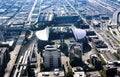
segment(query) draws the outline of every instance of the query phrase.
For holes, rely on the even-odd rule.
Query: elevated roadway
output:
[[[119,19],[120,9],[117,10],[117,11],[113,13],[113,17],[111,22],[110,25],[117,26],[119,26]]]
[[[19,54],[19,52],[22,46],[23,40],[24,42],[26,32],[24,30],[19,37],[18,42],[17,40],[16,46],[12,52],[10,54],[10,61],[9,61],[5,70],[5,74],[4,77],[10,77],[15,63]]]

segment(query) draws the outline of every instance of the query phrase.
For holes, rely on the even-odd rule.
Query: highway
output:
[[[41,55],[40,51],[38,54],[37,42],[35,42],[35,49],[34,50],[36,55],[37,61],[37,66],[38,64],[36,71],[36,73],[39,73],[41,71],[41,67],[40,64],[42,61],[42,57],[39,55]]]
[[[20,36],[19,37],[18,41],[17,41],[15,49],[12,51],[11,50],[10,57],[10,61],[9,61],[5,70],[5,74],[4,77],[9,77],[13,74],[14,70],[13,67],[14,69],[14,64],[17,64],[15,63],[19,60],[17,59],[21,59],[19,61],[21,60],[23,59],[20,57],[18,57],[22,46],[24,44],[22,44],[25,38],[25,36],[26,32],[24,31],[22,31]],[[37,0],[35,0],[34,5],[33,4],[32,9],[28,17],[28,21],[29,19],[30,21],[32,13],[34,9],[37,2]],[[18,64],[19,66],[19,62],[18,62]],[[26,52],[27,52],[27,51],[26,50]],[[15,73],[16,73],[16,72],[15,71]],[[16,77],[16,74],[15,75]]]
[[[18,42],[17,40],[16,46],[12,52],[10,54],[10,60],[8,64],[7,65],[6,70],[5,68],[5,73],[4,77],[10,77],[11,74],[15,63],[17,60],[17,58],[19,54],[19,52],[22,46],[22,44],[25,38],[25,33],[27,32],[23,31],[19,37]]]
[[[21,48],[19,54],[17,58],[17,61],[15,63],[16,66],[18,64],[19,66],[19,62],[21,58],[26,52],[27,50],[28,52],[28,50],[31,45],[31,43],[32,43],[34,38],[33,37],[26,42],[28,43],[24,43]],[[14,68],[12,73],[11,74],[13,75],[15,71],[16,68]]]
[[[29,22],[28,25],[32,24],[31,23],[31,18],[34,10],[37,3],[37,0],[35,0],[30,12],[29,13],[27,21]]]
[[[20,77],[20,76],[22,72],[22,71],[26,70],[27,65],[28,61],[28,58],[31,62],[31,57],[34,51],[35,42],[35,38],[34,37],[31,41],[30,45],[27,49],[26,47],[26,50],[20,57],[17,63],[17,65],[15,69],[15,71],[13,75],[13,77]]]
[[[118,14],[120,13],[120,9],[118,9],[113,13],[113,17],[111,21],[110,25],[114,25],[115,26],[119,25],[118,22],[118,16],[119,18]]]

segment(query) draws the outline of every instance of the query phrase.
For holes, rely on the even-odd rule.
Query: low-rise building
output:
[[[95,54],[94,54],[90,56],[90,59],[92,64],[96,69],[100,70],[102,67],[101,62],[97,55]]]
[[[97,71],[93,71],[91,72],[87,72],[86,75],[88,77],[101,77],[100,73]]]
[[[92,39],[92,42],[95,49],[105,48],[109,48],[108,47],[104,41],[99,39]]]
[[[74,77],[86,77],[85,72],[81,71],[82,72],[74,72]]]
[[[70,53],[69,57],[70,55],[70,62],[71,66],[76,67],[76,66],[80,66],[82,61],[83,49],[83,47],[81,43],[76,44],[74,46],[74,44],[71,46]]]
[[[117,74],[117,67],[114,67],[114,65],[106,65],[105,67],[104,65],[104,70],[107,77],[115,77]]]
[[[64,71],[58,69],[54,69],[54,71],[46,72],[42,72],[38,73],[37,77],[65,77],[65,75]]]

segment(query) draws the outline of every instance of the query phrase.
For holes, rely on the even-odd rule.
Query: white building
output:
[[[86,77],[85,72],[81,72],[83,71],[79,72],[74,72],[74,77]]]
[[[75,37],[75,38],[77,41],[82,39],[86,37],[86,33],[87,34],[85,30],[77,28],[73,25],[72,24],[71,28]]]
[[[37,77],[65,77],[65,74],[63,70],[55,69],[53,70],[55,71],[43,72],[38,73]]]
[[[44,64],[45,68],[51,68],[51,67],[55,68],[59,67],[60,63],[60,51],[57,46],[53,45],[47,45],[46,47],[45,45],[45,50],[43,50],[43,54]]]

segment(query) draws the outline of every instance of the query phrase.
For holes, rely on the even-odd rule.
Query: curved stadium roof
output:
[[[49,27],[48,27],[43,30],[38,31],[35,33],[38,39],[44,41],[48,41],[49,39]],[[86,31],[82,29],[77,28],[73,26],[71,26],[73,33],[77,41],[78,40],[83,39],[86,35]]]
[[[35,33],[38,39],[44,41],[48,41],[49,37],[49,28],[48,27],[43,30],[38,31]]]
[[[86,31],[82,29],[77,28],[73,26],[71,27],[73,32],[76,39],[77,40],[83,39],[86,35]]]

